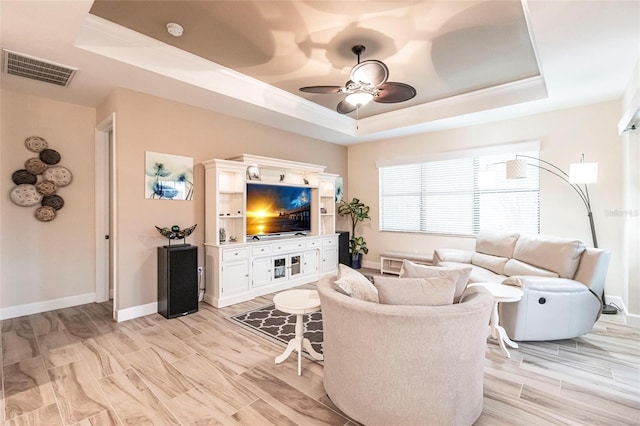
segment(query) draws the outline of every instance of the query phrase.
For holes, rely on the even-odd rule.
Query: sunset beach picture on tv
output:
[[[311,192],[310,188],[252,183],[247,183],[247,201],[246,212],[247,236],[260,236],[286,234],[299,232],[304,233],[311,231]]]

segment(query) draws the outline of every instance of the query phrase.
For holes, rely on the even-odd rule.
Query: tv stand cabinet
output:
[[[205,237],[206,287],[204,301],[219,308],[249,300],[262,295],[317,281],[321,275],[334,272],[338,269],[338,235],[335,231],[335,180],[337,175],[324,173],[324,166],[246,155],[231,160],[210,160],[203,162],[205,170]],[[311,231],[303,235],[290,234],[286,236],[246,240],[246,182],[250,179],[246,169],[251,166],[254,173],[257,166],[261,182],[273,185],[294,185],[311,188]]]
[[[219,308],[249,300],[262,295],[317,281],[322,274],[336,272],[337,266],[338,234],[318,236],[301,236],[272,240],[215,246],[205,245],[207,270],[207,285],[204,301]]]

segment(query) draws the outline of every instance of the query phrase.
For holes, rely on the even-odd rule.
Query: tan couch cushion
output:
[[[519,233],[511,233],[496,231],[481,231],[476,238],[475,252],[496,256],[508,258],[513,257],[514,248],[519,237]]]
[[[503,275],[497,274],[479,266],[463,264],[454,262],[444,262],[438,265],[440,266],[450,268],[458,268],[471,267],[471,272],[467,283],[495,282],[500,282],[508,277]]]
[[[457,302],[465,289],[468,282],[471,271],[471,266],[461,267],[455,267],[451,268],[438,266],[431,266],[419,265],[407,260],[404,260],[399,275],[400,278],[433,278],[438,277],[443,278],[447,278],[451,277],[455,284],[454,302]]]
[[[489,270],[497,274],[503,274],[504,267],[509,259],[505,257],[496,256],[480,253],[473,253],[472,258],[472,264]]]
[[[509,259],[504,267],[503,274],[507,276],[523,275],[530,276],[552,277],[555,278],[559,277],[558,273],[544,269],[533,266],[515,259]]]
[[[404,278],[375,276],[374,283],[378,291],[379,303],[393,305],[404,305],[437,306],[448,305],[453,303],[455,288],[455,282],[451,277],[445,278]]]
[[[471,257],[473,252],[467,250],[453,249],[434,249],[433,261],[436,266],[443,262],[471,263]]]
[[[508,278],[505,275],[497,274],[484,268],[477,266],[473,265],[471,273],[469,279],[469,283],[475,283],[500,282],[506,278]]]
[[[339,270],[337,278],[334,284],[338,291],[351,297],[361,300],[378,303],[379,301],[378,292],[376,288],[367,277],[343,264],[339,264]]]
[[[513,258],[529,264],[555,272],[562,278],[573,279],[579,264],[580,258],[586,247],[582,241],[578,240],[539,235],[532,235],[522,234],[519,238],[514,249]]]

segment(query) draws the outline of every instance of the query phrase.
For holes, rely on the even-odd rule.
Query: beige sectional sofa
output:
[[[472,266],[469,282],[495,282],[522,287],[524,295],[520,302],[500,304],[500,323],[506,330],[511,339],[522,341],[552,340],[572,338],[590,332],[601,311],[603,290],[610,257],[610,253],[605,250],[590,248],[578,240],[539,235],[497,232],[482,232],[477,237],[474,251],[451,249],[435,249],[434,254],[434,264],[449,267]]]

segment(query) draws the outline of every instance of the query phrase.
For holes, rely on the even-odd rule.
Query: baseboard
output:
[[[364,261],[363,259],[362,264],[362,266],[365,268],[380,270],[380,262],[378,261]]]
[[[45,301],[8,307],[0,309],[0,320],[2,320],[24,316],[53,310],[66,308],[94,302],[96,301],[96,292]]]
[[[626,314],[626,324],[630,326],[636,327],[640,327],[640,315],[632,314]]]
[[[640,327],[640,315],[634,314],[630,314],[626,306],[621,298],[617,296],[612,296],[606,295],[605,300],[607,304],[612,304],[616,306],[621,309],[621,314],[625,314],[626,324],[631,326]]]
[[[208,304],[212,306],[216,306],[214,304],[214,297],[210,294],[205,292],[203,296],[203,301]]]
[[[157,307],[157,302],[153,302],[145,305],[134,306],[134,307],[117,310],[116,315],[116,321],[120,322],[156,313],[158,312]]]
[[[619,308],[621,312],[625,315],[629,315],[628,311],[626,306],[621,298],[617,296],[613,296],[605,295],[605,303],[614,305]]]

